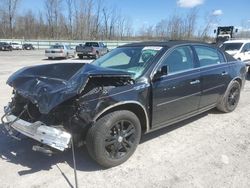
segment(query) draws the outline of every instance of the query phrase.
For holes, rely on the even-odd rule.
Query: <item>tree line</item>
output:
[[[18,10],[22,2],[21,0],[2,0],[0,3],[0,38],[13,38],[36,39],[90,39],[94,40],[103,39],[118,39],[118,40],[131,37],[133,35],[132,24],[130,19],[122,15],[117,7],[109,7],[105,5],[103,0],[43,0],[43,11],[29,10],[20,14]]]
[[[19,9],[21,6],[22,0],[1,0],[0,5],[0,38],[12,38],[35,39],[58,39],[81,40],[153,40],[158,39],[162,40],[171,39],[190,39],[207,40],[211,39],[211,29],[213,29],[213,25],[217,20],[216,16],[209,14],[204,18],[205,26],[197,28],[197,21],[199,17],[197,8],[192,9],[185,15],[174,14],[167,19],[162,19],[155,25],[143,25],[137,32],[133,27],[133,20],[130,18],[122,14],[118,7],[107,6],[103,0],[43,0],[43,5],[42,10],[29,10],[20,12]]]

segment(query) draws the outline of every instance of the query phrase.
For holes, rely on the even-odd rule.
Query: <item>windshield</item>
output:
[[[64,49],[63,45],[54,45],[49,48],[51,49]]]
[[[241,47],[243,43],[224,43],[221,48],[226,51],[232,51],[239,50]]]
[[[135,79],[141,76],[143,72],[149,63],[158,53],[162,48],[163,47],[155,46],[147,46],[145,47],[127,47],[117,48],[113,50],[104,56],[97,60],[93,62],[94,65],[99,66],[105,68],[109,68],[116,69],[128,72],[133,74],[133,78]]]

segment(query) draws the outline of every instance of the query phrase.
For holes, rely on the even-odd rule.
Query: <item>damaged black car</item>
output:
[[[134,152],[141,139],[141,135],[186,119],[216,107],[222,112],[230,112],[235,109],[239,101],[241,90],[244,86],[246,70],[245,64],[236,60],[221,50],[208,44],[195,42],[181,41],[170,41],[166,42],[147,42],[128,44],[117,48],[90,64],[80,63],[60,63],[34,66],[23,68],[9,77],[7,84],[13,87],[13,96],[11,102],[4,108],[5,114],[1,119],[10,136],[17,137],[16,133],[20,133],[39,142],[42,146],[32,148],[43,152],[64,151],[72,147],[71,142],[78,146],[86,144],[90,156],[101,165],[105,167],[113,167],[125,162]]]

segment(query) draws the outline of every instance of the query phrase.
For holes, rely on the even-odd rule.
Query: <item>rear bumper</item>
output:
[[[60,129],[48,126],[43,123],[39,121],[32,123],[23,120],[18,118],[17,116],[10,114],[8,114],[6,108],[5,109],[5,114],[4,118],[2,118],[3,123],[7,131],[10,133],[12,132],[11,129],[13,129],[22,134],[37,141],[41,143],[49,146],[58,150],[63,151],[68,148],[70,147],[71,138],[71,134],[65,131],[61,130]]]
[[[67,55],[63,53],[45,53],[46,58],[47,57],[54,58],[64,57],[64,59]]]
[[[75,53],[78,55],[89,56],[95,56],[96,54],[97,53],[89,52],[79,52],[81,51]]]

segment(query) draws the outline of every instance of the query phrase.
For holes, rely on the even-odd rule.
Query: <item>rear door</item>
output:
[[[220,51],[215,48],[206,46],[196,45],[198,46],[194,46],[199,62],[200,66],[201,80],[200,78],[201,84],[201,86],[202,94],[199,108],[206,108],[204,107],[210,108],[211,106],[215,106],[220,96],[223,95],[226,89],[228,84],[230,81],[229,68],[228,64],[225,60],[224,56]]]
[[[168,75],[164,76],[157,80],[153,81],[152,86],[152,103],[153,108],[152,117],[152,122],[153,128],[175,121],[189,114],[197,111],[200,99],[201,88],[200,87],[200,74],[199,70],[194,62],[193,53],[190,46],[182,46],[174,49],[162,62],[159,68],[162,66],[167,65],[169,66],[169,71]]]

